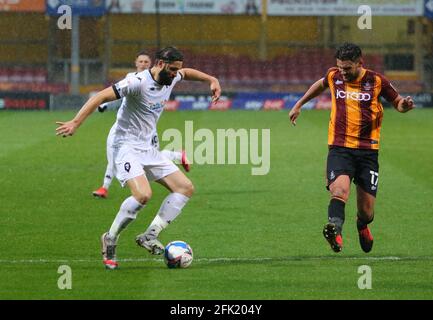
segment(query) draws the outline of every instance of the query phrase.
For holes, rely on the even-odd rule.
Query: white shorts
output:
[[[127,181],[136,177],[143,175],[147,177],[148,181],[153,181],[161,179],[179,170],[177,166],[173,162],[162,155],[159,150],[152,148],[145,150],[136,149],[131,146],[124,145],[119,148],[112,148],[114,155],[114,159],[115,175],[123,187],[124,187]]]

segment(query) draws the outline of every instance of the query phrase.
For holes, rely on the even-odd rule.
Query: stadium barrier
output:
[[[88,99],[88,97],[83,95],[72,95],[62,94],[60,95],[51,95],[50,104],[50,110],[76,110],[82,107],[84,104]]]
[[[17,92],[0,92],[0,110],[49,110],[50,106],[50,94],[48,93]]]
[[[231,109],[236,110],[276,110],[291,109],[297,101],[302,97],[303,93],[281,93],[261,92],[255,93],[242,92],[223,95],[216,104],[211,104],[211,98],[207,93],[201,94],[173,94],[165,109],[168,111],[185,110],[220,110],[222,111]],[[311,101],[304,106],[305,109],[329,109],[331,105],[331,99],[329,95],[324,95]]]
[[[221,111],[230,110],[290,110],[303,95],[303,93],[281,93],[261,92],[255,93],[241,92],[235,93],[223,94],[220,99],[216,104],[211,104],[211,98],[208,93],[199,94],[195,93],[190,94],[180,93],[173,94],[165,107],[165,111],[202,110],[217,110]],[[87,100],[89,96],[83,95],[70,95],[64,94],[56,95],[47,93],[11,92],[0,92],[0,110],[78,110]],[[331,109],[331,97],[329,93],[323,94],[304,105],[303,109]],[[433,107],[433,93],[423,93],[411,94],[401,93],[402,96],[411,95],[417,107],[420,108]],[[382,99],[383,107],[391,107],[391,104]]]
[[[230,109],[237,110],[276,110],[291,109],[304,93],[295,92],[291,93],[252,92],[251,93],[241,92],[230,94],[222,95],[219,102],[215,105],[212,105],[210,96],[206,93],[200,94],[173,94],[170,100],[166,105],[166,111],[187,110],[226,110]],[[331,97],[329,93],[323,94],[304,105],[303,109],[331,109]],[[401,93],[402,96],[411,95],[418,108],[429,107],[433,107],[433,93],[419,93],[413,94]],[[382,99],[383,107],[391,107],[391,104]]]
[[[287,93],[255,92],[239,92],[241,93],[222,95],[219,102],[215,105],[212,105],[210,96],[206,93],[200,94],[173,94],[170,101],[166,104],[166,110],[170,111],[183,110],[226,110],[230,109],[237,110],[278,110],[291,109],[295,104],[304,94],[299,92]],[[417,93],[413,94],[407,93],[401,93],[404,97],[410,95],[418,108],[422,108],[433,107],[433,93]],[[323,94],[304,105],[302,109],[331,109],[331,97],[329,93]],[[383,107],[391,107],[391,104],[382,99]]]

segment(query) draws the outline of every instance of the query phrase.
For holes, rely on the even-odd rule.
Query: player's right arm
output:
[[[128,77],[114,85],[101,91],[87,101],[74,118],[67,122],[56,122],[59,126],[56,130],[56,135],[62,135],[63,137],[72,136],[78,128],[85,120],[89,115],[93,113],[100,104],[120,99],[128,95],[138,95],[141,91],[141,83],[142,79],[138,77]]]
[[[324,78],[321,78],[312,85],[307,91],[302,98],[298,100],[292,109],[290,110],[289,115],[290,120],[293,125],[296,125],[296,120],[298,117],[300,113],[302,106],[309,101],[314,98],[321,94],[325,89],[326,91],[327,86],[325,85]]]
[[[99,92],[95,95],[90,98],[83,106],[72,120],[65,122],[55,122],[58,126],[56,129],[56,135],[62,135],[63,137],[72,136],[78,128],[85,120],[88,116],[94,112],[98,106],[106,102],[109,102],[118,99],[118,98],[112,86]]]

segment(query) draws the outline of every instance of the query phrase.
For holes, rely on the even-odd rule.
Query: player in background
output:
[[[92,192],[93,196],[100,198],[108,198],[108,191],[111,185],[114,175],[113,153],[108,146],[111,145],[111,134],[107,138],[107,165],[103,180],[102,186]],[[126,77],[134,76],[150,68],[152,63],[150,55],[146,51],[141,51],[136,56],[135,62],[136,72],[127,73]],[[184,150],[180,152],[167,150],[162,150],[163,155],[176,163],[180,163],[186,172],[190,172],[190,165]],[[101,104],[98,108],[98,112],[103,112],[108,109],[106,108],[115,109],[120,108],[121,100],[116,100],[114,101]],[[159,140],[156,130],[152,139],[154,147],[159,148]]]
[[[163,156],[160,151],[153,147],[151,141],[161,114],[174,86],[181,80],[191,80],[205,82],[209,84],[212,95],[212,101],[216,102],[222,93],[219,82],[216,78],[194,69],[183,68],[183,56],[179,50],[173,47],[167,47],[157,53],[154,66],[136,76],[127,78],[104,90],[89,99],[72,120],[65,122],[57,122],[56,134],[64,137],[72,136],[88,116],[92,114],[101,103],[117,99],[124,98],[115,123],[111,129],[114,133],[113,141],[115,170],[116,177],[123,186],[127,185],[131,192],[131,196],[124,200],[108,232],[104,233],[101,238],[103,262],[107,269],[116,269],[118,265],[116,258],[116,248],[119,235],[137,216],[138,212],[145,207],[151,198],[152,192],[149,181],[156,181],[168,189],[170,193],[163,202],[158,212],[146,231],[136,237],[136,243],[153,254],[163,254],[164,246],[157,238],[162,230],[178,217],[184,207],[194,192],[193,184],[179,169],[173,162]]]
[[[345,218],[345,205],[349,197],[351,180],[355,183],[357,195],[357,228],[361,247],[364,252],[370,252],[373,245],[373,237],[368,226],[374,219],[374,207],[378,185],[379,172],[378,153],[383,110],[380,97],[384,98],[393,105],[398,112],[404,113],[414,108],[414,103],[411,97],[403,98],[383,75],[363,67],[362,52],[358,45],[345,43],[336,50],[336,67],[329,69],[325,77],[315,82],[295,105],[289,113],[290,120],[294,126],[303,105],[329,88],[332,96],[332,106],[328,131],[327,188],[330,192],[331,199],[328,208],[328,223],[324,226],[323,233],[325,238],[329,243],[333,251],[340,252],[343,246],[342,230]]]

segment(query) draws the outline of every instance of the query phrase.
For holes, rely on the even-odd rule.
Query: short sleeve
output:
[[[389,102],[393,102],[398,96],[399,95],[395,88],[392,85],[385,77],[381,76],[380,75],[381,81],[381,87],[380,96],[381,96],[387,100]]]
[[[336,70],[336,68],[329,68],[325,76],[322,78],[323,84],[325,87],[329,87],[329,79],[331,72],[337,71]]]
[[[141,87],[141,78],[139,78],[135,76],[130,76],[118,82],[112,86],[117,98],[120,99],[128,95],[136,95],[140,93]]]
[[[173,84],[175,84],[183,80],[183,74],[181,72],[177,72],[177,74],[175,78],[173,80]]]

